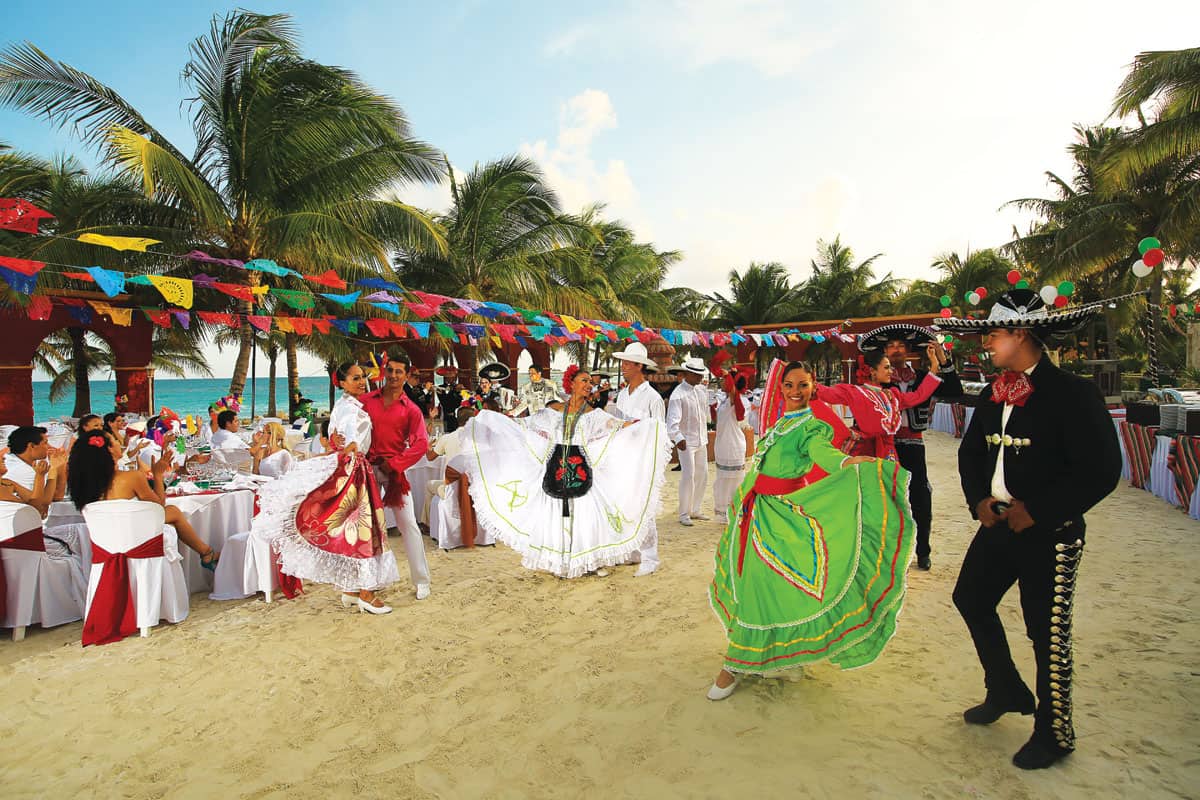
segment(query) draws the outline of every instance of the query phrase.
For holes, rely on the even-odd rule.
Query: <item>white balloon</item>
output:
[[[968,297],[968,299],[971,305],[976,306],[981,302],[981,298],[979,294],[975,292],[971,292]]]
[[[1145,278],[1153,272],[1153,268],[1146,265],[1143,261],[1139,259],[1132,266],[1132,271],[1135,276],[1139,278]]]
[[[1047,305],[1053,304],[1059,293],[1056,287],[1052,285],[1046,285],[1041,288],[1039,294],[1043,302]]]

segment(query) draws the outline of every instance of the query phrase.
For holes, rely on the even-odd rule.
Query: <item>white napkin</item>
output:
[[[190,481],[182,481],[172,488],[172,492],[179,494],[197,493],[204,490],[196,484]]]

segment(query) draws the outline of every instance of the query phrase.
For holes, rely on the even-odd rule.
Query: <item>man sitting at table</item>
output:
[[[248,449],[249,445],[236,434],[241,425],[236,412],[231,410],[220,411],[217,417],[218,430],[213,434],[211,446],[215,450],[239,450]]]
[[[67,460],[65,451],[49,447],[46,428],[35,426],[23,426],[15,429],[8,437],[8,452],[5,457],[6,479],[23,487],[30,495],[27,503],[37,509],[41,515],[45,516],[52,501],[61,500],[65,495],[66,486]],[[47,460],[47,466],[39,470],[37,463]]]
[[[410,400],[404,389],[411,361],[405,352],[388,352],[388,361],[384,369],[386,383],[383,387],[362,396],[360,403],[371,419],[372,435],[368,459],[374,467],[377,479],[384,489],[383,504],[393,512],[396,527],[400,530],[418,600],[427,599],[431,590],[431,581],[422,538],[415,516],[409,484],[404,473],[428,451],[428,441],[423,414],[417,404]]]

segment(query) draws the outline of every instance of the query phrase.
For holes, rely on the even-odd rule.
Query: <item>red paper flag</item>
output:
[[[210,286],[228,295],[244,301],[253,302],[253,295],[251,287],[242,285],[215,282]]]
[[[37,261],[7,257],[0,257],[0,266],[2,266],[27,276],[32,276],[36,274],[45,267],[45,263]]]
[[[0,229],[4,229],[33,234],[39,233],[38,224],[41,219],[52,219],[53,215],[20,198],[0,198]]]
[[[246,318],[254,327],[262,331],[270,333],[272,322],[271,316],[251,315]]]
[[[32,296],[26,309],[28,317],[33,320],[43,321],[50,318],[52,311],[53,301],[48,296]]]
[[[64,272],[63,276],[67,278],[87,282],[94,282],[94,278],[89,273],[81,272]]]
[[[381,338],[387,337],[390,333],[392,326],[389,320],[377,318],[370,318],[365,321],[365,325],[374,336]]]
[[[155,310],[144,308],[142,309],[151,322],[160,327],[167,328],[171,327],[171,316],[170,311],[164,310]]]
[[[312,322],[313,326],[322,334],[329,334],[331,329],[331,323],[329,319],[313,319]]]
[[[343,280],[332,270],[328,270],[319,276],[305,276],[307,280],[321,285],[342,290],[347,287],[347,283]]]

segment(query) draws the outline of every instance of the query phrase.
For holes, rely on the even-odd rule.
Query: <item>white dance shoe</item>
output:
[[[423,600],[429,597],[431,593],[431,584],[417,584],[416,591],[416,600]]]
[[[649,565],[643,562],[635,573],[635,577],[644,577],[653,574],[658,569],[657,565]]]
[[[712,518],[702,513],[694,513],[689,516],[693,520],[708,521]]]
[[[690,527],[694,525],[693,520],[689,517],[679,517],[679,524],[683,526]]]
[[[390,606],[384,605],[377,607],[357,596],[348,595],[342,592],[341,597],[342,606],[351,608],[357,611],[364,611],[371,614],[380,615],[389,613],[393,610]]]
[[[596,577],[601,578],[607,577],[612,573],[606,568],[598,568],[595,572]]]
[[[713,701],[719,701],[728,698],[734,691],[738,684],[738,680],[735,675],[733,682],[726,687],[722,688],[718,687],[715,681],[708,691],[707,698]]]

